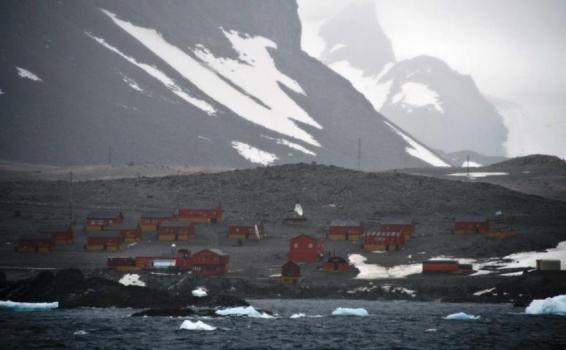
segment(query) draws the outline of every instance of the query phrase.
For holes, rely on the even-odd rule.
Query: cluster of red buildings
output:
[[[262,223],[256,224],[238,223],[229,226],[228,235],[229,239],[245,240],[250,239],[255,240],[259,240],[264,237],[265,233],[264,225]]]
[[[490,225],[489,221],[486,217],[478,216],[469,216],[467,217],[457,217],[454,221],[454,233],[458,234],[488,233],[490,230]]]
[[[379,230],[375,231],[371,231],[364,234],[363,246],[366,251],[397,251],[405,244],[407,240],[411,238],[415,231],[415,226],[412,218],[404,217],[386,217],[381,220],[379,224]]]
[[[190,271],[195,276],[203,277],[220,275],[228,273],[229,255],[217,249],[204,249],[191,256],[187,250],[180,250],[176,257],[146,257],[124,258],[109,258],[107,261],[108,268],[124,271],[154,270]]]
[[[46,253],[58,246],[68,245],[73,243],[74,239],[74,232],[72,226],[68,224],[64,224],[56,223],[57,224],[52,224],[40,226],[37,234],[22,236],[17,242],[16,247],[16,251],[21,252],[33,252]]]

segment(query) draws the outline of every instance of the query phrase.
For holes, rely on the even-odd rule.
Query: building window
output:
[[[293,247],[296,248],[298,248],[298,243],[294,243]]]
[[[308,246],[308,248],[313,248],[313,244],[311,243],[309,243]]]

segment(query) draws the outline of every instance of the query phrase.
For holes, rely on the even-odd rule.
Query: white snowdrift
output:
[[[36,303],[18,302],[14,302],[9,300],[7,301],[0,301],[0,310],[9,310],[19,312],[42,311],[49,311],[55,309],[59,307],[59,302],[43,303]]]
[[[566,316],[566,295],[560,295],[550,298],[533,300],[526,309],[525,312],[526,314],[539,315],[555,315]]]
[[[337,307],[332,313],[332,315],[337,316],[355,316],[364,317],[369,315],[368,311],[366,309],[362,308],[347,308]]]
[[[197,289],[192,290],[192,295],[199,298],[206,297],[208,294],[205,288],[201,287],[195,288]]]
[[[232,146],[242,157],[248,160],[253,163],[264,165],[270,165],[279,158],[274,154],[264,151],[245,143],[237,141],[233,141]]]
[[[400,136],[408,143],[410,147],[406,147],[406,152],[412,156],[421,160],[436,167],[449,167],[451,165],[441,159],[429,150],[407,135],[388,121],[384,121],[385,124],[389,126],[392,130]]]
[[[260,312],[251,306],[247,307],[235,307],[218,310],[215,313],[221,316],[245,316],[255,318],[261,318],[270,319],[275,317],[266,313]]]
[[[359,279],[370,280],[374,279],[397,278],[401,278],[413,274],[422,273],[422,265],[418,264],[400,265],[388,268],[375,264],[367,264],[366,262],[367,258],[359,254],[352,254],[348,256],[350,264],[351,263],[361,272],[354,278]]]
[[[145,287],[146,283],[140,280],[140,276],[137,274],[125,274],[119,281],[120,284],[127,286],[138,286]]]
[[[478,316],[469,314],[462,312],[458,312],[460,313],[456,313],[448,315],[449,316],[444,317],[444,319],[449,320],[477,320],[481,318],[481,316]]]
[[[321,129],[322,127],[301,108],[281,89],[280,84],[298,93],[305,93],[296,82],[279,71],[268,50],[277,48],[276,44],[264,37],[253,37],[233,31],[222,31],[239,55],[238,60],[217,57],[201,45],[191,51],[199,58],[194,58],[182,49],[165,40],[162,35],[153,29],[141,27],[121,19],[109,11],[101,10],[116,24],[164,61],[208,96],[248,121],[287,136],[296,138],[315,146],[320,146],[313,136],[297,125],[296,121]]]
[[[407,82],[401,86],[401,91],[396,94],[392,99],[392,104],[401,104],[401,106],[407,106],[419,108],[420,107],[430,107],[441,113],[445,113],[438,99],[439,97],[437,93],[424,84],[415,82]]]
[[[189,320],[186,320],[181,324],[180,329],[187,330],[193,330],[208,331],[212,331],[216,330],[216,327],[207,324],[201,321],[197,321],[193,322]]]
[[[22,78],[31,80],[37,82],[42,82],[42,79],[40,78],[35,74],[28,70],[21,67],[16,67],[18,76],[19,76]]]
[[[171,78],[155,67],[138,61],[134,58],[123,53],[115,47],[106,42],[103,38],[98,37],[86,31],[85,34],[107,49],[117,54],[132,64],[143,70],[149,75],[160,82],[173,93],[185,101],[211,115],[215,115],[216,111],[210,104],[203,100],[193,97],[188,94]],[[138,90],[139,86],[135,87],[127,81],[126,82],[134,89]]]

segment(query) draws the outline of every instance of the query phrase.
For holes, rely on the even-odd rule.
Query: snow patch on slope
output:
[[[3,90],[1,88],[0,90],[0,95],[4,95],[5,94]]]
[[[26,69],[21,67],[16,66],[17,72],[19,77],[20,76],[22,78],[31,80],[37,82],[42,82],[42,79],[37,76],[37,75]]]
[[[401,86],[401,91],[394,95],[392,99],[392,104],[401,104],[402,107],[407,108],[405,107],[411,108],[428,107],[432,108],[441,113],[445,113],[438,99],[439,97],[437,93],[424,84],[415,82],[407,82]]]
[[[270,165],[279,158],[276,155],[259,149],[243,142],[233,141],[232,146],[241,156],[253,163],[264,165]]]
[[[127,84],[133,89],[139,92],[145,93],[144,92],[144,91],[135,80],[127,76],[122,74],[122,81],[123,81]]]
[[[104,47],[117,54],[132,64],[133,64],[143,70],[148,74],[159,81],[173,93],[190,104],[204,111],[209,115],[213,115],[217,112],[210,104],[203,100],[193,97],[189,95],[169,77],[161,71],[155,67],[144,63],[139,62],[134,58],[123,53],[115,47],[106,42],[104,39],[87,32],[84,33]]]
[[[421,160],[436,167],[450,167],[450,165],[441,159],[416,141],[405,134],[388,121],[383,121],[408,143],[411,147],[406,147],[406,152],[412,156]]]
[[[316,156],[316,153],[306,148],[299,144],[291,142],[286,139],[280,138],[275,138],[263,135],[261,135],[265,138],[273,141],[277,144],[286,146],[290,148],[312,156]]]
[[[402,278],[412,274],[422,273],[422,265],[420,264],[400,265],[388,268],[375,264],[370,264],[366,263],[367,258],[359,254],[351,254],[348,258],[350,263],[356,267],[361,272],[354,278],[368,280],[375,279]]]
[[[120,19],[114,14],[106,10],[102,10],[117,25],[154,53],[208,96],[248,121],[274,131],[303,141],[315,146],[321,146],[314,137],[298,126],[294,121],[299,121],[319,129],[323,128],[281,90],[279,83],[296,92],[304,93],[297,83],[277,70],[268,50],[278,48],[275,44],[266,38],[245,36],[233,31],[224,33],[240,56],[239,61],[215,56],[202,46],[192,50],[202,62],[194,58],[181,49],[167,41],[154,29],[141,27]],[[222,77],[236,85],[240,90],[225,81]]]

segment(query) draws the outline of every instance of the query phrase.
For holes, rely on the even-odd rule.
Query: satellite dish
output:
[[[297,215],[302,216],[303,216],[304,213],[303,210],[302,206],[298,203],[296,205],[295,203],[295,207],[294,210]]]

